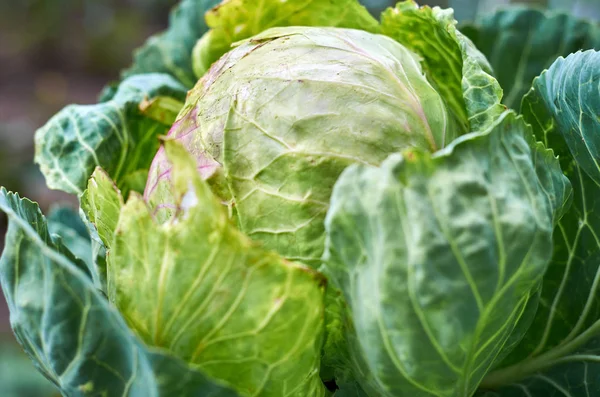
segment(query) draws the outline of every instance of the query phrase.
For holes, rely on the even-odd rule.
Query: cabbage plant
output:
[[[72,214],[49,224],[36,203],[0,189],[0,207],[10,218],[0,272],[15,335],[38,369],[66,396],[259,396],[412,397],[593,396],[599,392],[600,282],[600,54],[593,49],[600,40],[597,24],[523,7],[507,9],[458,28],[451,9],[420,7],[412,1],[399,2],[375,19],[357,0],[231,0],[223,1],[185,0],[172,12],[169,30],[151,38],[135,53],[133,65],[103,91],[96,105],[68,105],[36,133],[36,158],[49,187],[78,195],[80,220]]]

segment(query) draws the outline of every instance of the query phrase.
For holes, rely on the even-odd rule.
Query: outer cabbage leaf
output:
[[[95,288],[89,276],[76,266],[70,253],[50,236],[46,222],[37,205],[1,188],[0,193],[0,209],[8,215],[9,221],[5,250],[0,261],[0,280],[11,314],[11,324],[17,338],[38,369],[57,386],[63,395],[76,397],[94,395],[145,397],[173,395],[173,390],[182,396],[236,397],[235,393],[211,380],[201,373],[188,367],[177,359],[161,353],[148,351],[132,334],[119,314]]]
[[[170,17],[168,30],[152,37],[135,53],[133,65],[122,73],[124,78],[137,74],[154,73],[165,73],[171,75],[189,89],[196,83],[196,77],[193,72],[191,55],[194,47],[199,38],[208,30],[205,20],[204,15],[209,9],[218,4],[220,0],[184,0],[173,9]]]
[[[532,325],[522,341],[501,368],[491,373],[484,381],[485,388],[501,389],[488,395],[517,397],[538,396],[594,396],[600,389],[600,381],[597,375],[600,371],[600,237],[600,199],[599,168],[593,164],[600,161],[599,152],[594,150],[600,146],[599,126],[600,92],[598,84],[600,77],[600,52],[588,51],[558,60],[534,82],[531,90],[524,98],[522,108],[524,116],[533,126],[537,138],[543,141],[560,156],[562,168],[574,187],[574,200],[571,208],[562,219],[555,234],[553,259],[545,276],[541,296],[541,303]]]
[[[86,226],[81,219],[78,213],[68,206],[59,206],[51,209],[47,219],[49,232],[55,240],[60,238],[62,242],[75,257],[80,259],[86,264],[90,274],[94,274],[95,271],[91,254],[92,251],[90,237]]]
[[[180,117],[168,136],[178,140],[196,157],[199,173],[208,178],[221,168],[231,206],[241,231],[289,259],[318,266],[324,245],[323,220],[328,207],[332,186],[345,167],[356,162],[378,164],[389,154],[408,147],[420,147],[434,152],[466,131],[451,122],[444,101],[427,80],[414,54],[388,37],[357,30],[334,28],[290,27],[270,29],[242,44],[219,61],[191,92]],[[151,168],[145,196],[152,206],[172,211],[172,198],[168,198],[170,171],[164,152],[159,152]]]
[[[211,30],[203,36],[194,49],[193,62],[197,78],[203,76],[213,63],[230,50],[233,43],[253,36],[274,27],[297,26],[320,26],[352,28],[370,32],[379,32],[379,24],[357,0],[330,0],[326,1],[316,0],[228,0],[206,13],[206,21]]]
[[[157,136],[165,134],[174,120],[165,113],[163,122],[157,120],[155,108],[151,117],[146,116],[139,106],[151,99],[163,96],[171,97],[178,101],[184,101],[186,94],[186,88],[168,75],[158,74],[150,74],[130,77],[121,83],[115,95],[109,101],[93,105],[71,105],[62,110],[35,133],[36,151],[35,160],[40,166],[49,187],[72,193],[81,194],[96,165],[104,168],[124,191],[144,189],[147,173],[152,159],[159,147]]]
[[[598,184],[600,184],[600,141],[599,137],[600,125],[600,89],[598,84],[600,79],[600,52],[595,51],[577,52],[565,58],[560,58],[534,82],[530,98],[523,102],[523,112],[531,118],[536,115],[534,106],[539,104],[533,100],[542,101],[548,112],[541,113],[542,117],[550,115],[550,119],[541,119],[547,123],[544,127],[544,140],[552,132],[551,128],[557,131],[565,141],[572,157],[583,171]],[[540,118],[534,121],[539,122]]]
[[[325,396],[325,388],[319,377],[320,353],[322,344],[324,307],[323,302],[324,278],[313,270],[289,262],[256,246],[231,224],[226,210],[197,173],[194,159],[176,142],[166,141],[167,158],[173,163],[171,183],[177,206],[175,216],[162,224],[157,223],[142,197],[133,193],[121,211],[108,258],[108,295],[138,335],[149,345],[164,348],[210,375],[231,385],[244,396]],[[110,208],[114,204],[106,199]]]
[[[526,331],[517,327],[531,301],[537,299],[539,286],[551,256],[552,229],[569,197],[570,187],[552,153],[537,145],[531,146],[531,132],[521,119],[507,112],[489,131],[462,136],[447,148],[433,155],[416,150],[390,156],[380,168],[356,165],[348,168],[336,183],[326,221],[327,247],[324,259],[335,283],[341,287],[347,300],[355,332],[348,335],[359,381],[369,396],[470,396],[514,333]],[[543,162],[543,174],[537,174],[539,162]]]
[[[497,82],[491,75],[491,68],[485,58],[470,41],[457,30],[452,9],[443,10],[438,7],[419,7],[413,0],[397,3],[396,8],[390,8],[382,14],[382,33],[393,38],[422,57],[422,64],[428,78],[452,111],[453,118],[469,131],[480,131],[487,128],[505,109],[500,105],[502,90]]]
[[[529,89],[534,78],[553,63],[558,56],[565,56],[582,49],[600,49],[600,26],[585,20],[578,19],[568,14],[556,13],[546,13],[537,9],[517,7],[507,9],[481,18],[473,25],[461,26],[461,32],[471,38],[479,50],[483,52],[489,60],[494,70],[494,75],[505,91],[503,103],[512,108],[518,108],[523,97]]]

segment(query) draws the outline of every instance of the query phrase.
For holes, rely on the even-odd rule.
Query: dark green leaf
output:
[[[531,90],[524,98],[522,109],[524,116],[533,126],[537,138],[543,141],[560,156],[562,168],[574,187],[574,198],[572,207],[562,218],[555,233],[553,259],[544,279],[539,308],[532,324],[522,341],[501,367],[484,379],[484,387],[501,389],[494,395],[507,396],[595,396],[600,388],[600,348],[600,185],[598,181],[598,168],[593,165],[600,160],[599,151],[600,137],[598,133],[600,62],[600,53],[588,50],[557,61],[535,81]]]
[[[325,260],[334,280],[344,290],[356,335],[350,334],[353,359],[357,362],[364,358],[365,366],[358,368],[375,377],[370,383],[364,375],[356,377],[370,396],[470,396],[514,332],[525,330],[516,327],[531,300],[538,297],[537,291],[552,254],[550,249],[553,226],[569,197],[570,187],[552,154],[539,145],[531,146],[531,132],[522,120],[507,112],[489,131],[466,135],[433,156],[417,150],[391,156],[381,167],[351,166],[342,175],[336,184],[326,222],[328,240]],[[544,175],[537,174],[537,162],[544,162]]]
[[[505,93],[503,103],[512,108],[518,109],[522,98],[529,89],[534,78],[553,63],[558,56],[564,56],[582,49],[600,49],[600,26],[587,21],[578,19],[568,14],[556,13],[545,13],[539,10],[518,7],[506,9],[484,17],[475,24],[463,26],[460,28],[488,58],[494,70],[494,73]]]
[[[146,178],[148,168],[159,146],[158,135],[166,134],[170,126],[143,115],[140,106],[146,100],[161,96],[168,96],[182,102],[185,98],[187,90],[169,75],[150,74],[131,77],[122,82],[112,99],[95,105],[71,105],[62,110],[36,132],[36,160],[44,174],[49,187],[81,195],[95,167],[100,166],[106,170],[124,192],[144,189],[144,182],[140,185],[138,175],[142,174],[142,182]]]
[[[88,231],[85,225],[76,211],[70,207],[66,206],[60,206],[51,209],[47,219],[49,232],[62,240],[62,242],[75,257],[84,261],[92,275],[94,272],[93,263],[91,255],[91,243]]]

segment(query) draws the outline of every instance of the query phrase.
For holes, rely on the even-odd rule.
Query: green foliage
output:
[[[166,124],[144,113],[143,103],[149,99],[166,96],[182,101],[185,97],[186,90],[182,85],[168,75],[160,74],[147,74],[130,77],[122,82],[110,100],[94,105],[71,105],[62,110],[36,132],[36,160],[45,176],[49,187],[80,195],[95,167],[100,166],[108,172],[122,190],[127,191],[132,190],[143,190],[145,177],[153,157],[159,146],[157,136],[165,134],[169,129],[170,124]]]
[[[534,78],[553,63],[558,56],[565,56],[582,49],[600,49],[600,26],[587,20],[580,20],[568,14],[556,13],[549,14],[536,9],[518,7],[502,10],[496,13],[484,16],[475,23],[462,26],[461,29],[487,57],[495,72],[495,76],[505,92],[503,103],[510,108],[518,109],[524,96],[530,88]]]
[[[534,82],[532,89],[524,98],[522,108],[525,118],[531,122],[537,138],[554,148],[560,157],[563,170],[573,186],[573,205],[560,221],[554,239],[554,255],[544,279],[541,298],[547,304],[540,306],[527,333],[503,367],[489,374],[484,384],[495,387],[518,381],[520,386],[507,386],[496,395],[506,396],[549,395],[566,390],[573,395],[594,395],[600,387],[597,377],[598,366],[597,341],[600,331],[598,292],[600,285],[600,170],[597,164],[599,158],[597,150],[600,144],[598,129],[598,106],[600,95],[597,82],[600,77],[600,52],[588,51],[574,54],[558,60]]]
[[[148,350],[131,332],[119,314],[94,287],[90,275],[61,242],[50,235],[47,223],[37,205],[1,188],[0,193],[0,209],[8,215],[10,223],[6,238],[6,248],[0,262],[1,283],[11,312],[11,324],[17,338],[38,369],[66,396],[105,395],[151,396],[166,395],[177,390],[183,395],[197,396],[208,395],[232,397],[236,395],[168,354]]]
[[[428,78],[440,93],[452,111],[452,115],[462,127],[470,131],[484,129],[504,110],[499,104],[503,93],[497,82],[490,74],[492,70],[487,61],[477,49],[455,27],[455,22],[452,10],[432,9],[427,7],[419,8],[414,1],[406,1],[398,4],[394,9],[390,8],[382,14],[382,32],[395,39],[421,56],[424,69]]]
[[[326,222],[327,250],[324,259],[332,277],[345,293],[355,330],[348,336],[352,342],[352,353],[363,357],[365,365],[360,371],[373,373],[373,380],[362,386],[376,395],[387,392],[394,396],[408,393],[412,396],[472,395],[515,329],[531,299],[538,299],[536,293],[551,255],[549,249],[555,219],[570,195],[570,187],[556,160],[542,147],[531,148],[528,143],[532,135],[522,120],[509,113],[487,131],[467,136],[434,156],[415,149],[388,158],[380,168],[360,166],[348,167],[336,184]],[[544,161],[543,171],[550,171],[550,179],[542,182],[536,172],[536,161]]]
[[[149,345],[165,348],[213,377],[227,382],[246,395],[282,396],[293,392],[294,396],[324,396],[324,388],[318,376],[320,347],[322,343],[323,297],[322,293],[324,281],[319,274],[304,267],[287,262],[275,254],[257,247],[230,223],[226,211],[197,173],[194,161],[184,149],[174,142],[167,142],[166,147],[169,159],[173,165],[171,181],[173,193],[177,201],[176,217],[161,225],[156,223],[141,196],[132,195],[121,211],[109,253],[108,268],[108,296],[134,330]],[[155,286],[150,288],[131,288],[138,283]],[[107,199],[106,205],[115,208]]]
[[[600,338],[600,89],[600,53],[590,49],[599,45],[598,25],[566,15],[518,6],[480,17],[485,1],[456,10],[478,18],[458,28],[452,11],[404,1],[385,11],[377,22],[357,0],[228,0],[213,8],[215,1],[184,0],[172,13],[169,29],[145,43],[121,81],[106,88],[99,104],[67,107],[36,133],[37,158],[49,186],[79,195],[80,212],[59,208],[45,218],[35,203],[0,188],[0,210],[9,216],[7,240],[0,262],[0,281],[8,301],[14,333],[40,372],[66,396],[105,395],[109,396],[318,397],[499,397],[594,396],[600,391],[598,345]],[[551,1],[543,6],[558,9],[565,6]]]

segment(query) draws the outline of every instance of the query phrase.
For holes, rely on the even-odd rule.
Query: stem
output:
[[[592,338],[600,331],[600,320],[598,320],[584,332],[569,342],[558,346],[536,357],[532,357],[508,367],[499,369],[491,372],[484,378],[480,385],[482,388],[493,389],[508,385],[548,368],[562,361],[563,357],[573,352]]]

